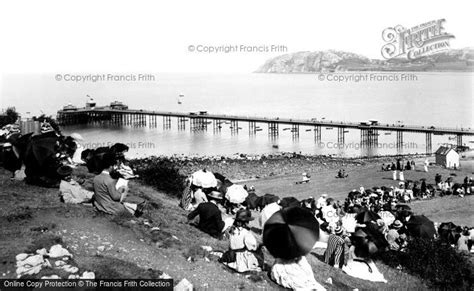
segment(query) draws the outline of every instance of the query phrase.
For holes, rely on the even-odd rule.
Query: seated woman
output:
[[[326,290],[322,285],[315,280],[314,276],[313,271],[305,256],[301,256],[291,260],[286,260],[277,258],[271,270],[270,276],[272,280],[283,287],[295,290]]]
[[[223,254],[222,258],[219,261],[238,272],[257,271],[261,271],[261,264],[263,261],[263,255],[255,256],[258,248],[258,244],[256,239],[249,229],[248,222],[254,219],[251,215],[250,210],[242,209],[237,212],[234,223],[229,232],[230,236],[229,243],[229,250]]]
[[[72,179],[72,173],[73,169],[69,166],[62,166],[58,168],[57,172],[61,179],[60,185],[59,187],[61,199],[66,203],[70,203],[75,204],[91,202],[93,194],[94,193],[85,189],[78,183]]]
[[[109,214],[117,214],[124,211],[128,211],[138,217],[142,215],[145,206],[145,202],[138,204],[123,202],[122,197],[128,189],[122,188],[116,189],[116,181],[109,175],[116,168],[116,161],[113,154],[108,153],[104,155],[103,162],[103,171],[93,179],[94,190],[93,205],[100,211]]]
[[[387,283],[387,281],[382,274],[378,269],[373,261],[370,257],[370,253],[376,248],[375,244],[364,238],[356,237],[352,242],[353,244],[350,248],[350,258],[346,265],[343,266],[342,269],[345,273],[351,276],[365,280],[377,282],[382,282]]]

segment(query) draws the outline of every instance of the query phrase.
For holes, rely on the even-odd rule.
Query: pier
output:
[[[313,131],[315,142],[320,144],[322,128],[330,129],[337,128],[337,141],[340,145],[345,143],[345,135],[349,129],[359,130],[361,147],[373,148],[377,146],[380,132],[396,133],[396,149],[402,149],[404,144],[404,133],[416,133],[425,135],[426,154],[432,154],[432,135],[450,135],[455,137],[457,146],[463,146],[463,136],[474,136],[474,129],[443,128],[431,126],[419,126],[395,124],[381,124],[377,122],[362,122],[358,123],[324,120],[279,118],[225,115],[221,114],[209,114],[205,111],[197,112],[173,112],[129,109],[125,108],[95,107],[93,108],[83,108],[65,109],[57,111],[57,120],[60,125],[93,124],[100,124],[105,122],[119,126],[148,127],[157,128],[157,117],[163,117],[163,129],[171,129],[172,120],[176,119],[178,130],[206,131],[212,126],[214,133],[220,132],[223,124],[230,125],[231,134],[237,134],[242,128],[242,123],[248,125],[249,135],[254,135],[267,125],[269,138],[277,138],[280,133],[280,127],[289,126],[281,130],[290,130],[294,139],[298,138],[300,130]]]

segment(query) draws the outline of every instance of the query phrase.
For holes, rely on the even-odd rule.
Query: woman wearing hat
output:
[[[389,245],[390,250],[399,250],[401,246],[400,245],[400,235],[399,231],[403,226],[402,222],[399,220],[395,220],[392,224],[387,232],[385,233],[385,237]]]
[[[257,271],[261,271],[260,262],[256,255],[258,244],[256,239],[249,229],[248,222],[254,219],[251,215],[251,211],[244,209],[240,209],[237,213],[234,223],[230,230],[229,246],[229,250],[225,253],[219,261],[238,272]],[[264,257],[258,256],[262,259]]]
[[[331,266],[337,268],[341,268],[344,262],[344,246],[345,242],[342,236],[344,232],[342,226],[336,226],[334,233],[329,236],[328,242],[328,246],[325,253],[325,262]]]
[[[58,174],[61,178],[60,186],[59,187],[61,199],[66,203],[70,203],[75,204],[89,202],[92,200],[93,192],[87,190],[81,187],[76,181],[72,179],[72,173],[73,169],[69,166],[62,166],[57,169]]]
[[[342,268],[343,271],[350,276],[358,278],[365,280],[376,282],[382,282],[387,283],[387,281],[382,273],[378,269],[373,261],[370,256],[377,251],[377,247],[375,244],[367,234],[360,230],[359,229],[356,233],[351,236],[352,245],[350,249],[351,259]]]

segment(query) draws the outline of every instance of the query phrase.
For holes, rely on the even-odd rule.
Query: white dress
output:
[[[350,250],[352,255],[352,259],[348,261],[347,265],[342,267],[342,271],[343,271],[350,276],[365,280],[376,282],[380,282],[387,283],[387,281],[382,273],[378,269],[375,264],[372,260],[363,260],[355,256],[354,251],[353,245]]]
[[[312,269],[305,257],[303,256],[298,259],[287,261],[281,259],[277,259],[271,270],[271,278],[278,284],[286,288],[289,288],[295,290],[326,290],[322,285],[315,280]]]
[[[256,271],[260,271],[258,261],[253,251],[257,251],[258,244],[256,239],[249,230],[241,227],[237,227],[230,235],[230,249],[235,250],[240,250],[245,248],[245,251],[236,251],[236,262],[224,263],[229,267],[236,270],[237,272]]]

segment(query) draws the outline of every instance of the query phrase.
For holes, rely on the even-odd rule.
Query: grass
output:
[[[301,180],[301,175],[293,175],[278,177],[273,177],[256,180],[246,181],[246,185],[254,185],[258,195],[269,193],[275,194],[281,197],[290,196],[300,199],[304,199],[311,196],[317,198],[324,193],[333,198],[342,202],[346,198],[348,193],[353,189],[359,189],[361,185],[367,189],[376,186],[397,186],[399,181],[392,181],[392,172],[382,172],[379,165],[368,165],[368,166],[345,170],[350,176],[345,179],[336,179],[335,176],[338,171],[333,169],[325,170],[315,173],[311,173],[311,183],[295,185],[295,182]],[[474,220],[474,212],[471,210],[474,202],[474,194],[463,198],[456,196],[447,196],[430,200],[418,201],[411,203],[411,206],[416,213],[423,214],[434,221],[439,222],[451,221],[458,224],[465,225],[471,225]],[[471,176],[471,167],[456,171],[442,168],[438,166],[430,166],[428,174],[421,170],[411,171],[405,171],[405,179],[416,181],[424,178],[428,184],[434,184],[434,177],[436,173],[440,173],[444,180],[451,175],[455,183],[462,183],[465,176]],[[416,161],[419,166],[421,161]],[[457,174],[453,177],[451,174]]]
[[[114,250],[120,248],[128,250],[97,254],[78,251],[74,254],[75,263],[83,270],[92,270],[101,278],[155,278],[163,272],[170,274],[176,282],[185,277],[197,288],[226,289],[280,289],[277,285],[269,281],[265,273],[248,276],[232,273],[203,250],[200,246],[210,246],[215,250],[226,251],[229,242],[216,240],[187,223],[186,212],[178,207],[178,201],[137,181],[130,181],[130,201],[137,202],[148,199],[150,207],[143,219],[137,219],[127,213],[114,217],[97,214],[91,207],[76,205],[66,205],[59,202],[57,189],[46,189],[10,181],[8,173],[0,169],[0,209],[1,213],[0,230],[8,235],[0,247],[0,261],[4,262],[0,267],[0,273],[14,269],[14,258],[18,253],[63,241],[63,246],[85,243],[71,233],[86,233],[89,239],[94,236],[106,237],[115,244]],[[340,198],[344,197],[350,189],[358,187],[363,182],[372,186],[393,183],[385,178],[390,172],[377,172],[376,167],[364,166],[364,170],[351,170],[349,179],[342,181],[334,179],[335,170],[323,171],[313,174],[311,184],[293,185],[300,176],[284,176],[251,181],[260,192],[274,193],[283,196],[307,197],[310,192],[313,197],[325,192]],[[427,285],[419,278],[389,267],[377,261],[389,284],[369,282],[353,278],[325,264],[321,259],[323,250],[317,249],[307,257],[313,269],[316,280],[330,290],[353,289],[426,289]],[[468,209],[467,200],[444,197],[448,206],[447,216],[455,223],[464,221],[469,212],[456,214],[455,209]],[[415,209],[425,209],[425,215],[442,215],[442,210],[438,210],[435,200],[417,202],[412,204]],[[83,167],[74,170],[75,177],[91,181],[92,176]],[[143,221],[148,221],[154,226],[159,227],[160,231],[152,231]],[[265,251],[266,264],[271,265],[274,259]],[[20,210],[21,216],[12,216],[14,210]],[[332,278],[333,284],[324,283],[328,278]],[[187,261],[190,255],[197,259],[191,262]],[[6,223],[6,217],[11,217],[11,222]],[[420,177],[425,174],[416,172]],[[63,229],[68,231],[62,234]],[[457,176],[460,180],[462,175]]]

